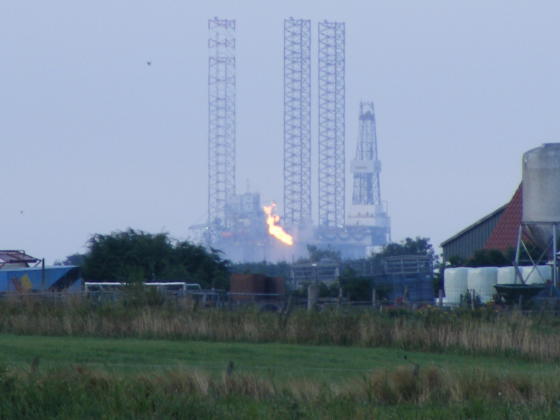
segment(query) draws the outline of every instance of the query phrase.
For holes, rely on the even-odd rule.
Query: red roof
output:
[[[504,251],[510,248],[515,248],[517,245],[517,240],[518,232],[522,217],[522,186],[521,183],[517,190],[503,212],[485,244],[484,249],[496,249]]]

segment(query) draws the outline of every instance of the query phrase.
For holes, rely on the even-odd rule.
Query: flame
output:
[[[277,204],[273,203],[268,206],[264,206],[263,209],[267,217],[266,222],[268,226],[268,233],[283,243],[287,245],[292,246],[294,243],[293,237],[283,230],[285,229],[278,225],[281,217],[272,213]]]

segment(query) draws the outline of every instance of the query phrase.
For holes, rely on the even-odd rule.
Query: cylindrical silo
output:
[[[522,212],[522,222],[526,223],[538,245],[544,249],[550,244],[552,236],[552,223],[560,223],[560,143],[545,143],[540,147],[530,150],[523,155],[523,167],[522,190],[523,197]]]
[[[461,296],[467,294],[468,285],[467,280],[468,269],[464,267],[459,267],[455,268],[447,268],[444,272],[444,282],[445,300],[446,304],[457,305],[461,303]]]
[[[500,267],[498,268],[497,277],[497,284],[512,284],[516,283],[516,270],[514,266],[503,266],[505,267]]]
[[[537,266],[532,266],[520,267],[523,278],[525,284],[540,284],[545,283],[551,280],[552,276],[552,270],[550,266],[546,265],[541,265]]]
[[[492,301],[493,296],[496,292],[494,287],[497,283],[498,275],[498,267],[481,267],[479,268],[473,268],[469,269],[467,279],[469,290],[474,290],[476,295],[479,296],[481,303],[486,303]]]
[[[539,265],[537,266],[522,266],[518,267],[519,273],[524,284],[541,284],[552,280],[552,268],[548,265]],[[507,266],[503,267],[499,267],[497,274],[497,285],[520,283],[518,276],[516,274],[516,268],[512,266]]]

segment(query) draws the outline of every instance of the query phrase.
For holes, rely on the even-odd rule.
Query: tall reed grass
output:
[[[478,354],[514,355],[537,361],[560,361],[560,322],[558,318],[546,315],[524,315],[518,312],[498,313],[483,310],[476,312],[449,312],[432,309],[424,311],[396,311],[380,313],[369,309],[341,311],[329,310],[318,312],[294,311],[290,313],[268,313],[250,309],[236,310],[200,309],[188,302],[181,302],[171,305],[125,305],[121,303],[94,305],[80,298],[74,298],[59,302],[50,302],[30,297],[0,301],[0,333],[70,336],[125,337],[255,342],[278,342],[298,344],[354,345],[368,347],[395,347],[408,350],[439,352],[450,351]]]
[[[560,379],[548,377],[545,381],[534,377],[490,374],[481,371],[458,375],[433,367],[419,370],[406,366],[390,371],[376,371],[354,380],[339,384],[299,380],[280,384],[262,377],[232,373],[219,377],[191,371],[177,371],[155,374],[120,375],[77,366],[61,370],[44,371],[36,367],[27,371],[3,369],[0,374],[0,418],[273,418],[450,418],[493,418],[524,419],[557,418],[560,389]]]

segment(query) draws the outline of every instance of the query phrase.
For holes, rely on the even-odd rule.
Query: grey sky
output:
[[[323,19],[341,20],[347,23],[347,156],[352,157],[356,141],[358,104],[362,98],[376,101],[379,149],[383,165],[381,193],[389,205],[394,241],[415,235],[429,236],[435,245],[508,200],[519,182],[521,153],[545,141],[560,140],[559,100],[560,96],[559,3],[552,1],[476,0],[376,1],[211,1],[201,2],[158,0],[36,1],[4,0],[0,4],[0,118],[2,201],[0,208],[0,248],[20,248],[51,261],[82,249],[90,234],[134,227],[154,232],[165,231],[184,239],[189,225],[205,221],[207,201],[207,19],[215,16],[237,19],[238,71],[238,189],[244,192],[248,178],[252,190],[260,191],[265,199],[282,202],[282,26],[284,17],[305,17],[316,22]],[[316,112],[314,108],[314,140],[316,144]]]

